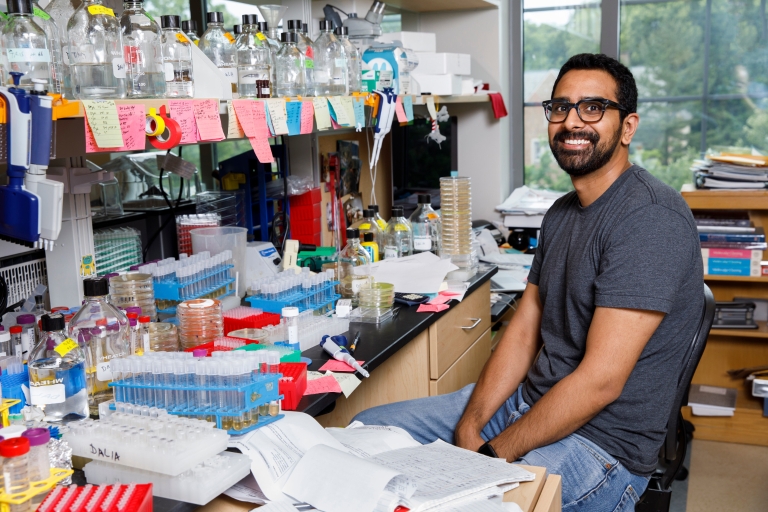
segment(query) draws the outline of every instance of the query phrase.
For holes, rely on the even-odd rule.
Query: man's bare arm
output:
[[[528,284],[520,301],[517,309],[503,337],[483,369],[470,400],[456,429],[454,441],[456,445],[472,450],[477,450],[484,442],[479,433],[505,401],[513,394],[528,372],[539,349],[542,309],[537,285]]]
[[[588,334],[585,354],[583,360],[573,372],[555,385],[519,420],[509,427],[490,443],[496,452],[509,461],[514,461],[534,449],[557,441],[574,432],[620,396],[624,386],[648,341],[664,318],[664,313],[652,311],[597,307]]]

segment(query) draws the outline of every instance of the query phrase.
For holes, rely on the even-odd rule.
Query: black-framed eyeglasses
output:
[[[542,102],[547,120],[551,123],[561,123],[565,121],[571,109],[576,108],[577,114],[582,121],[588,123],[599,122],[603,117],[607,106],[628,112],[627,108],[613,101],[602,98],[587,98],[574,103],[563,100],[547,100]]]

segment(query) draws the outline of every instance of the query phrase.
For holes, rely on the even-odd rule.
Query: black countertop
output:
[[[354,323],[350,325],[350,332],[354,333],[359,330],[361,334],[358,347],[354,354],[357,360],[366,361],[362,366],[370,373],[445,314],[451,311],[450,309],[437,313],[417,313],[418,306],[405,307],[401,305],[398,316],[379,325],[366,323]],[[304,396],[296,409],[316,417],[332,406],[341,394],[337,393],[321,394]],[[481,264],[479,271],[471,280],[466,296],[472,293],[491,278],[497,271],[497,266]],[[313,360],[307,370],[316,371],[331,358],[319,345],[303,352],[303,356]]]

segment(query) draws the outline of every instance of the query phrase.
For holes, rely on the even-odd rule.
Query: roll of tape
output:
[[[161,106],[159,116],[164,123],[165,127],[162,133],[156,136],[149,136],[148,138],[153,147],[163,150],[167,150],[176,146],[181,142],[182,134],[179,124],[174,120],[167,116],[166,111],[166,106]]]
[[[162,134],[165,130],[165,122],[162,117],[158,115],[155,108],[150,108],[149,112],[146,117],[145,132],[147,136],[158,136]]]

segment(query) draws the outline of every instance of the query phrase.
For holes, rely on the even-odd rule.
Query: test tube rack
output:
[[[202,298],[213,298],[220,299],[235,293],[234,285],[235,279],[228,276],[234,265],[223,265],[223,267],[211,272],[207,272],[201,276],[190,280],[180,284],[177,278],[168,279],[154,283],[154,292],[158,307],[157,312],[165,314],[176,314],[176,306],[160,308],[160,301],[172,301],[177,303],[188,300],[192,300]],[[206,287],[196,293],[190,295],[182,298],[182,289],[186,287],[193,286],[212,277],[218,277],[219,281],[214,285]]]
[[[83,467],[88,484],[105,484],[123,482],[150,482],[153,487],[153,496],[176,500],[199,505],[205,505],[250,473],[251,460],[249,456],[242,454],[225,451],[208,459],[176,477],[153,472],[113,464],[101,461],[92,461]]]
[[[261,328],[268,325],[274,325],[280,323],[280,315],[274,313],[264,312],[256,308],[241,306],[222,312],[225,336],[233,331],[248,328]]]
[[[204,419],[210,425],[215,424],[216,428],[233,435],[238,435],[246,433],[282,418],[281,414],[274,416],[262,416],[258,414],[259,406],[269,405],[269,403],[284,398],[279,393],[280,373],[265,373],[251,376],[252,382],[243,385],[229,386],[184,386],[139,384],[134,377],[114,381],[109,384],[115,391],[115,400],[118,404],[122,403],[142,406],[137,403],[136,397],[169,392],[196,393],[206,393],[211,397],[215,393],[219,396],[237,396],[235,409],[227,408],[223,411],[213,405],[208,408],[190,406],[188,401],[167,412],[172,415]],[[142,469],[163,472],[151,467],[132,466]]]
[[[280,362],[300,362],[301,358],[301,351],[296,349],[284,342],[279,342],[272,345],[252,344],[248,344],[232,350],[237,351],[252,351],[267,350],[280,352]]]
[[[279,366],[279,371],[283,376],[279,382],[280,393],[284,395],[281,407],[285,410],[296,410],[300,401],[306,390],[307,384],[307,365],[304,363],[285,363],[281,362]]]
[[[280,299],[268,299],[261,296],[251,296],[244,299],[254,308],[258,308],[270,313],[281,313],[283,308],[288,307],[297,307],[300,311],[321,309],[329,305],[333,305],[341,296],[335,292],[335,287],[340,283],[337,281],[328,281],[323,285],[307,293],[299,292],[295,292]],[[324,295],[327,296],[330,289],[330,299],[324,299],[318,302],[311,298],[321,292],[325,292]]]
[[[97,486],[89,484],[84,486],[71,485],[67,487],[56,487],[38,507],[37,512],[91,512],[95,511],[106,512],[153,512],[152,484],[121,484],[117,483],[113,485],[105,485]]]
[[[23,492],[11,494],[5,494],[4,487],[0,488],[0,511],[5,512],[9,512],[12,508],[8,505],[17,505],[25,503],[35,496],[48,491],[59,482],[73,474],[73,471],[69,469],[51,468],[49,478],[44,480],[31,482],[28,490]]]

